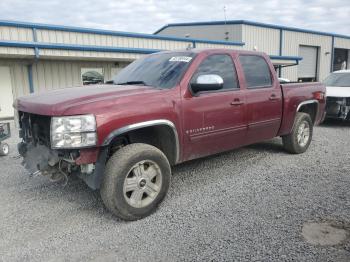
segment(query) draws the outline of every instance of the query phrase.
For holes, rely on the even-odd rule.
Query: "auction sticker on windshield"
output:
[[[187,63],[191,61],[192,59],[192,57],[182,56],[178,56],[176,57],[172,57],[168,60],[170,61],[181,62],[185,62]]]

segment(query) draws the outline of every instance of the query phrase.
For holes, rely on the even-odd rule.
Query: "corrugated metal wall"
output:
[[[196,43],[196,48],[223,48],[230,49],[241,50],[242,48],[242,46],[229,45],[217,44],[200,43]]]
[[[282,55],[288,55],[292,56],[298,55],[299,45],[314,46],[318,47],[318,80],[322,80],[327,77],[330,71],[331,63],[332,42],[332,38],[329,36],[318,35],[300,32],[284,31],[283,34],[283,51]],[[290,79],[294,81],[297,80],[297,66],[283,68],[282,73],[283,77]]]
[[[349,49],[350,51],[350,39],[340,38],[339,37],[335,37],[334,40],[334,47],[337,48]]]
[[[161,35],[165,35],[181,37],[186,37],[188,34],[190,38],[194,38],[214,40],[225,41],[225,40],[232,41],[237,41],[242,42],[242,25],[238,24],[239,25],[212,25],[180,26],[168,27],[156,34]],[[225,39],[226,35],[225,32],[228,32],[228,39]]]
[[[87,33],[73,32],[69,32],[57,30],[51,30],[37,29],[37,38],[38,42],[71,44],[84,45],[117,47],[136,48],[159,49],[164,49],[169,50],[186,48],[190,42],[173,41],[169,40],[152,39],[131,37],[116,36],[112,35],[97,34]]]
[[[33,84],[35,92],[39,92],[66,87],[80,86],[82,85],[81,72],[81,68],[102,68],[105,80],[110,80],[112,77],[111,72],[113,68],[121,68],[126,66],[126,63],[119,62],[117,65],[111,62],[70,61],[56,61],[42,60],[33,64]]]
[[[113,77],[111,72],[119,71],[117,70],[124,67],[128,64],[125,62],[120,62],[116,63],[108,62],[77,61],[64,61],[42,60],[35,62],[28,60],[24,60],[0,59],[0,66],[7,66],[10,68],[11,76],[11,81],[13,92],[13,97],[16,98],[21,96],[30,94],[28,71],[28,65],[32,64],[33,87],[35,92],[44,92],[50,90],[68,87],[78,86],[82,86],[81,72],[81,68],[103,68],[104,80],[109,80]]]
[[[265,52],[270,55],[279,55],[279,48],[280,30],[276,29],[266,28],[248,25],[243,25],[243,38],[242,38],[245,43],[244,49],[249,50],[254,50],[258,51]]]
[[[131,53],[121,53],[109,52],[87,51],[66,50],[46,49],[40,49],[40,57],[47,59],[73,60],[78,58],[82,60],[103,61],[120,61],[118,60],[125,61],[132,61],[141,57],[143,54]]]
[[[86,51],[39,48],[39,60],[34,59],[35,53],[34,48],[0,46],[0,65],[10,67],[14,98],[29,94],[28,64],[32,65],[33,86],[35,92],[42,92],[48,90],[72,86],[82,85],[81,74],[81,68],[102,68],[106,80],[111,79],[111,71],[116,72],[128,62],[143,56],[141,53],[125,52]],[[164,39],[156,39],[151,36],[144,37],[131,34],[127,36],[91,32],[77,32],[52,29],[35,29],[16,26],[0,26],[0,41],[36,42],[43,43],[109,47],[149,49],[165,49],[170,50],[186,48],[193,43],[191,39],[178,40]],[[228,41],[245,42],[245,46],[197,42],[196,48],[227,48],[263,51],[270,55],[279,55],[280,47],[280,29],[266,28],[259,26],[236,24],[224,25],[182,26],[169,27],[160,32],[159,35],[168,35],[180,37],[184,37],[188,34],[193,38],[224,41],[227,31]],[[320,81],[329,74],[331,65],[332,37],[321,35],[283,30],[282,56],[298,56],[299,45],[317,46],[319,50],[318,55],[318,77]],[[282,76],[297,81],[297,67],[283,68]],[[350,49],[350,39],[334,37],[334,47]]]
[[[0,39],[2,40],[21,41],[29,41],[29,42],[33,41],[33,33],[32,29],[28,28],[15,27],[9,26],[0,26]]]
[[[11,76],[11,81],[13,92],[13,97],[17,97],[29,94],[29,86],[28,73],[27,66],[28,62],[27,61],[23,61],[7,59],[0,59],[0,66],[7,66],[10,68]]]

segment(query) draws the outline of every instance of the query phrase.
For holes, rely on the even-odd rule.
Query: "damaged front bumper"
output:
[[[327,97],[326,110],[326,118],[333,118],[337,119],[350,120],[350,98],[336,97]]]
[[[93,189],[98,189],[100,186],[106,160],[107,148],[102,147],[98,147],[67,149],[53,149],[51,146],[51,124],[52,118],[49,116],[34,114],[18,111],[19,127],[19,136],[23,141],[17,145],[19,153],[23,158],[22,165],[33,175],[41,174],[55,181],[68,180],[69,176],[74,175],[78,176],[85,181],[88,186]]]
[[[92,190],[99,189],[104,171],[107,153],[107,148],[94,148],[75,150],[54,150],[45,145],[22,142],[18,144],[18,151],[23,158],[22,165],[28,170],[31,175],[44,175],[54,181],[68,180],[69,176],[75,175],[81,178]]]

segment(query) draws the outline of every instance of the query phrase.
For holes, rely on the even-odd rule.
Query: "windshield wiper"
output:
[[[148,84],[143,81],[129,81],[125,82],[117,83],[117,85],[141,85],[148,86],[146,85]]]

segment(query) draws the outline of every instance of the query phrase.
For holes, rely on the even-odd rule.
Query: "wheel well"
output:
[[[299,108],[298,112],[301,112],[309,114],[311,118],[313,123],[315,123],[317,111],[318,111],[318,107],[317,103],[312,103],[303,105]]]
[[[143,143],[155,146],[165,154],[168,159],[171,165],[176,164],[178,151],[177,144],[177,138],[172,128],[166,125],[157,125],[155,126],[146,127],[126,132],[116,137],[111,141],[110,145],[111,153],[113,153],[121,147],[127,144],[138,143]]]

